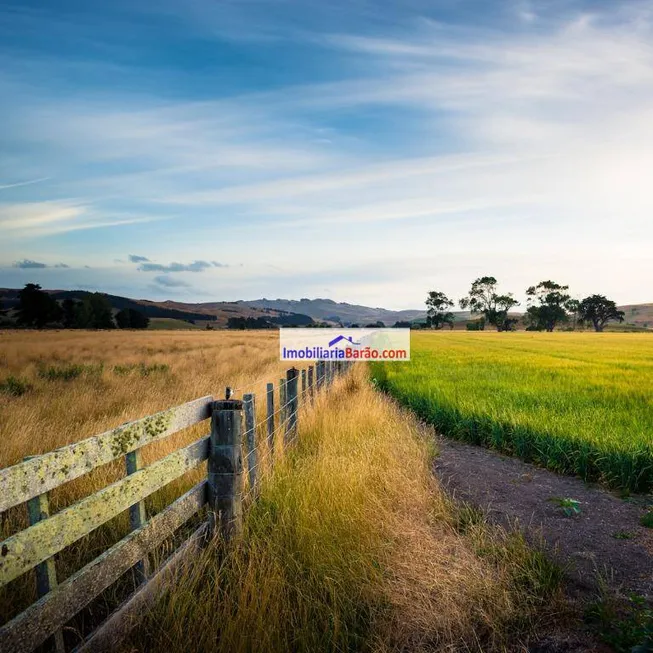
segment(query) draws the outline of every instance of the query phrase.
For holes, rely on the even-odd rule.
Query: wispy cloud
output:
[[[211,264],[206,261],[199,260],[188,264],[173,262],[169,264],[147,263],[143,263],[137,267],[139,271],[148,272],[162,272],[166,273],[173,272],[201,272],[211,267]]]
[[[159,285],[168,288],[175,288],[190,287],[190,284],[180,279],[175,278],[167,275],[160,276],[153,277],[154,282]]]
[[[20,269],[44,269],[48,268],[63,269],[68,269],[71,267],[64,263],[57,263],[53,265],[49,265],[45,263],[29,259],[22,259],[24,260],[17,261],[12,264],[12,267]]]
[[[49,177],[43,177],[36,179],[30,180],[8,184],[0,185],[0,190],[2,190],[24,186],[35,184],[46,181],[50,179]]]
[[[421,265],[412,278],[462,289],[472,269],[451,265],[432,281],[427,257],[443,250],[460,262],[473,250],[474,264],[492,271],[504,265],[507,250],[520,256],[519,265],[505,266],[507,285],[541,274],[541,268],[529,251],[566,262],[578,259],[579,243],[588,243],[606,259],[615,251],[635,253],[639,264],[612,267],[607,278],[602,264],[555,266],[563,280],[589,287],[598,277],[615,291],[646,295],[647,261],[641,245],[653,241],[653,198],[648,177],[653,165],[653,35],[650,10],[636,2],[597,6],[590,15],[570,6],[516,0],[493,10],[479,4],[477,21],[464,14],[439,20],[440,3],[389,3],[384,13],[365,3],[324,3],[309,13],[299,2],[287,2],[274,17],[258,2],[256,20],[238,5],[167,0],[150,15],[164,42],[172,15],[189,41],[199,34],[218,54],[230,29],[246,55],[252,33],[257,40],[251,69],[241,56],[237,65],[192,66],[167,60],[154,66],[134,52],[120,60],[121,42],[104,33],[96,37],[119,62],[81,59],[3,55],[0,48],[0,91],[12,101],[0,108],[8,133],[17,134],[21,146],[0,158],[24,187],[10,183],[12,204],[0,204],[0,227],[10,248],[21,238],[84,238],[83,229],[156,222],[131,238],[85,239],[93,253],[106,252],[109,261],[128,251],[148,251],[150,258],[130,254],[131,266],[118,267],[137,284],[144,282],[136,270],[162,275],[226,268],[220,275],[250,291],[255,269],[290,260],[303,269],[315,264],[316,243],[332,245],[323,278],[359,259],[372,270],[390,260]],[[214,260],[235,251],[246,264],[243,271]],[[111,64],[119,67],[114,85],[97,84],[99,65],[109,77]],[[379,278],[375,301],[385,301],[388,282]],[[351,285],[372,296],[373,279],[355,285],[353,270]],[[261,83],[260,64],[278,70]],[[82,34],[86,25],[78,15],[72,32]],[[209,272],[196,277],[197,284],[213,282]],[[337,238],[334,226],[346,227],[347,239]],[[59,80],[66,78],[71,92],[62,94]],[[57,29],[64,33],[67,21],[57,17]],[[413,297],[421,303],[423,288],[415,288]],[[292,25],[278,16],[293,13]],[[41,249],[23,249],[40,258]],[[47,174],[54,181],[39,186]]]
[[[44,263],[28,259],[25,259],[21,261],[17,261],[13,263],[13,267],[23,269],[43,269],[49,266]]]

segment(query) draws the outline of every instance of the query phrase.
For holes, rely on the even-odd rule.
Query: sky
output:
[[[186,301],[318,297],[396,309],[422,308],[427,291],[437,289],[458,300],[476,277],[490,275],[523,302],[526,288],[548,278],[569,285],[574,298],[601,292],[621,304],[653,301],[653,2],[429,0],[64,0],[0,2],[0,287],[19,287],[30,281],[48,288],[96,290],[139,298]]]

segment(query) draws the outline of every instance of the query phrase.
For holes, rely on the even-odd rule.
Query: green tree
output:
[[[462,298],[458,303],[463,310],[469,309],[473,315],[482,314],[485,318],[486,322],[496,327],[497,331],[512,330],[513,322],[508,317],[508,311],[519,303],[511,293],[501,295],[497,294],[497,280],[493,277],[487,276],[476,279],[473,283],[467,297]]]
[[[531,326],[550,332],[554,330],[557,324],[568,320],[567,306],[571,298],[568,292],[568,286],[563,286],[548,279],[530,287],[526,291],[528,305],[527,312],[527,319]]]
[[[63,323],[64,328],[77,328],[76,319],[76,306],[77,302],[71,298],[67,298],[62,301]]]
[[[118,327],[123,329],[127,328],[136,329],[146,329],[149,325],[150,320],[144,313],[132,308],[125,308],[117,312],[115,317],[116,323]]]
[[[34,326],[38,328],[43,328],[46,324],[60,320],[62,316],[62,312],[61,308],[58,304],[48,293],[44,292],[39,284],[28,283],[18,294],[19,301],[18,306],[18,323],[24,326]]]
[[[430,291],[425,302],[427,307],[427,325],[432,328],[437,329],[441,329],[447,323],[453,330],[454,322],[454,315],[448,309],[454,306],[454,302],[447,297],[443,292],[437,291]]]
[[[584,299],[580,302],[579,309],[580,322],[591,322],[596,332],[602,332],[607,322],[613,321],[623,322],[625,315],[623,311],[618,310],[615,302],[601,295],[595,294]]]
[[[74,312],[75,316],[74,321],[75,328],[94,329],[111,329],[115,328],[113,318],[111,305],[107,297],[101,293],[86,294],[82,301],[76,303]]]

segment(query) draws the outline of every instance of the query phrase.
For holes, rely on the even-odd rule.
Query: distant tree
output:
[[[623,322],[625,315],[623,311],[618,310],[615,302],[601,295],[595,294],[584,299],[580,302],[579,309],[579,317],[582,322],[590,322],[598,333],[603,331],[605,324],[610,321],[614,321]]]
[[[131,321],[128,308],[124,308],[117,312],[115,316],[115,321],[118,328],[122,329],[126,329],[131,327]]]
[[[365,328],[385,328],[385,326],[384,322],[383,322],[379,320],[379,321],[365,325]]]
[[[360,328],[359,324],[355,323],[351,324],[349,328]]]
[[[75,328],[92,329],[111,329],[115,328],[112,312],[112,307],[106,295],[100,293],[86,294],[82,301],[76,303],[74,314],[74,322]]]
[[[28,283],[18,294],[19,301],[18,306],[18,323],[24,326],[34,326],[38,328],[43,328],[46,324],[59,321],[62,316],[62,310],[56,301],[48,293],[44,292],[39,284]]]
[[[412,324],[410,321],[397,321],[393,326],[393,328],[411,328]]]
[[[150,319],[141,312],[132,308],[125,308],[117,312],[115,317],[116,323],[119,328],[146,329],[149,325]]]
[[[427,325],[435,329],[441,329],[447,323],[453,330],[454,316],[448,309],[454,306],[454,302],[448,298],[445,294],[439,291],[430,291],[426,299],[427,313]]]
[[[527,320],[531,326],[537,327],[537,329],[552,332],[557,324],[568,321],[567,305],[571,298],[567,292],[569,286],[562,286],[548,279],[530,287],[526,291],[528,305],[527,312]]]
[[[511,293],[501,295],[497,294],[497,280],[493,277],[487,276],[476,279],[473,283],[467,297],[463,298],[458,302],[463,310],[469,309],[473,315],[482,314],[485,318],[486,322],[496,327],[497,331],[511,330],[512,324],[508,321],[508,311],[519,303]]]
[[[262,317],[229,317],[227,325],[227,329],[268,329],[275,328],[275,325]]]
[[[63,318],[62,319],[64,328],[77,328],[76,319],[76,306],[77,302],[71,298],[67,298],[63,300],[62,305]]]

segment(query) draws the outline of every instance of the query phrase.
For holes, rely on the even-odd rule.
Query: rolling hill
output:
[[[395,311],[378,307],[374,308],[365,306],[346,303],[339,303],[329,299],[308,299],[304,298],[299,300],[277,299],[263,299],[236,302],[237,304],[259,309],[270,309],[305,314],[316,320],[331,322],[341,322],[346,325],[354,323],[361,325],[381,321],[388,326],[392,326],[396,321],[407,321],[424,320],[426,316],[425,310],[405,310]]]

